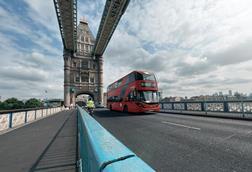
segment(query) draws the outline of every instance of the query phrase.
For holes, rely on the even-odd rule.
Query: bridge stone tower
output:
[[[96,57],[92,54],[95,42],[95,39],[88,25],[88,22],[82,19],[77,27],[77,46],[76,44],[77,51],[73,54],[66,51],[64,53],[64,98],[65,106],[70,106],[70,104],[75,104],[75,100],[78,95],[83,94],[87,94],[91,96],[94,100],[96,104],[102,104],[103,82],[103,61],[102,57]]]

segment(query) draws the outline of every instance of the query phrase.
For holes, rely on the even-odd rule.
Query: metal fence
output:
[[[26,109],[2,111],[0,113],[0,132],[11,128],[14,128],[21,125],[35,121],[42,118],[56,113],[63,110],[63,107],[56,107],[52,108],[34,109]]]
[[[217,114],[222,113],[237,114],[237,116],[240,116],[244,118],[248,117],[252,117],[252,100],[247,100],[243,101],[209,101],[199,102],[201,101],[195,102],[160,102],[161,110],[164,111],[173,111],[186,112],[191,111],[196,113],[200,112],[204,112],[204,114],[213,114],[213,113]]]

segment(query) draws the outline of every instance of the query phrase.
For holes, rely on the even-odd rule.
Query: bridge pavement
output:
[[[170,171],[174,172],[189,171],[195,172],[199,171],[210,172],[216,171],[227,172],[241,172],[251,172],[252,166],[252,122],[250,121],[226,119],[194,116],[161,113],[139,114],[128,114],[117,112],[112,112],[102,109],[95,112],[95,118],[107,129],[141,158],[155,169],[158,171]]]
[[[59,113],[40,120],[25,126],[2,135],[0,135],[0,172],[10,172],[39,171],[76,171],[75,164],[77,156],[76,151],[76,132],[77,126],[76,115],[76,111],[72,110],[73,111],[64,111]]]

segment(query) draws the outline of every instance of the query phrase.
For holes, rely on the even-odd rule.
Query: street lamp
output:
[[[45,92],[45,102],[47,108],[48,106],[47,95],[48,91],[46,89]]]

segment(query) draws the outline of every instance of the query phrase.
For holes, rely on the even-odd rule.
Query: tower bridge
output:
[[[252,100],[245,101],[234,101],[160,102],[161,112],[157,113],[135,114],[112,111],[105,109],[96,109],[92,118],[83,108],[71,109],[63,107],[53,107],[0,111],[0,171],[13,171],[18,172],[28,171],[33,172],[38,171],[101,172],[110,172],[125,171],[129,172],[176,171],[239,171],[251,172],[252,166],[251,162],[252,156],[252,122],[247,120],[252,120]],[[107,0],[105,6],[96,38],[93,35],[89,28],[88,22],[84,19],[77,23],[77,0],[53,0],[56,12],[63,45],[64,71],[64,102],[66,107],[75,104],[77,95],[87,94],[93,97],[97,104],[102,103],[103,71],[103,54],[118,24],[128,5],[129,0]]]
[[[71,104],[75,104],[75,100],[76,96],[82,93],[88,94],[94,98],[97,105],[102,104],[103,90],[103,58],[102,56],[116,28],[130,1],[128,0],[107,0],[105,5],[96,39],[93,36],[86,20],[82,19],[77,27],[77,4],[76,0],[54,0],[54,3],[58,21],[64,49],[64,98],[65,106],[69,107]]]

